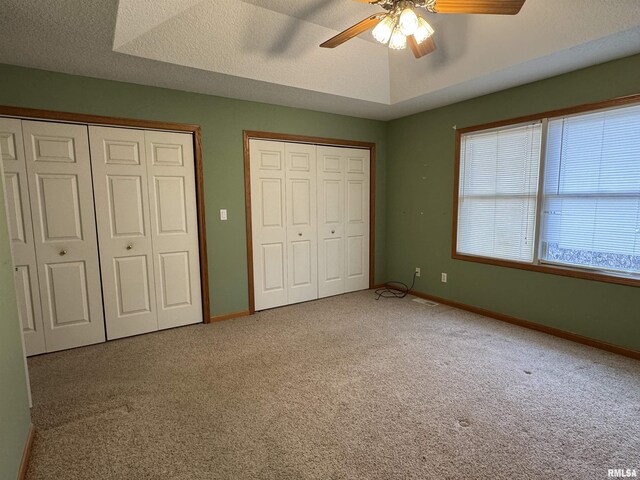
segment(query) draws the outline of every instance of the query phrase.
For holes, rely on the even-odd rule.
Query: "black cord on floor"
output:
[[[402,298],[406,297],[408,293],[412,290],[415,284],[416,274],[414,271],[412,283],[410,287],[405,284],[401,282],[392,281],[385,284],[384,288],[380,288],[375,291],[377,301],[380,298]]]

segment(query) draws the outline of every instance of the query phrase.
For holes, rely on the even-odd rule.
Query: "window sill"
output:
[[[575,268],[526,263],[462,254],[454,251],[452,254],[453,259],[504,267],[538,272],[595,281],[638,287],[640,287],[640,278],[613,275],[597,271],[584,270]]]

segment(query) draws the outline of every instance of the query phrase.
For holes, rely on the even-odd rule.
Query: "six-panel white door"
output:
[[[317,279],[317,257],[316,172],[316,149],[314,145],[305,144],[285,143],[286,214],[287,236],[287,303],[291,304],[311,300],[318,298]]]
[[[344,148],[320,146],[317,148],[318,210],[318,268],[319,276],[318,289],[320,298],[345,293],[345,173]]]
[[[95,199],[100,199],[101,207],[96,210],[107,338],[114,339],[158,330],[158,325],[152,251],[145,145],[145,131],[139,130],[90,126],[89,129]]]
[[[162,329],[203,322],[201,297],[199,245],[196,199],[193,137],[189,134],[154,131],[144,131],[150,210],[158,324],[158,328]]]
[[[44,327],[47,351],[53,351],[105,341],[101,286],[98,259],[94,204],[93,198],[87,127],[82,125],[60,124],[46,122],[22,121],[32,214]]]
[[[369,205],[370,159],[368,150],[338,147],[330,147],[251,139],[250,144],[250,168],[254,289],[255,309],[259,310],[369,288]]]
[[[255,310],[262,310],[288,304],[287,283],[288,274],[286,205],[285,200],[286,167],[284,143],[258,140],[250,140],[250,171],[252,222],[252,247],[254,271],[254,294]]]
[[[12,254],[18,311],[23,333],[26,355],[30,356],[46,352],[42,315],[35,249],[25,160],[21,121],[16,119],[0,118],[0,149],[3,163],[7,221]]]
[[[368,150],[349,148],[318,146],[318,248],[319,296],[324,297],[368,288],[369,282],[370,168],[370,154]]]
[[[370,192],[370,150],[358,149],[343,149],[345,168],[345,292],[367,289],[369,285]]]

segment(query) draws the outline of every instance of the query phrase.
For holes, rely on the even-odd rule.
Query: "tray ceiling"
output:
[[[0,62],[89,76],[385,120],[395,118],[640,52],[640,2],[633,0],[528,0],[518,16],[424,14],[436,30],[437,52],[416,61],[410,51],[393,51],[373,41],[369,32],[333,50],[318,48],[320,43],[380,8],[348,0],[64,0],[49,3],[36,0],[4,0],[4,13],[0,19]]]

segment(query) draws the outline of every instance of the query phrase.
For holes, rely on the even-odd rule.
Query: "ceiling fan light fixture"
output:
[[[406,36],[402,33],[400,25],[397,25],[394,29],[389,42],[389,48],[396,50],[400,50],[406,48],[407,40]]]
[[[372,34],[375,39],[379,42],[384,44],[388,43],[391,37],[395,27],[396,23],[396,18],[391,15],[386,15],[380,23],[373,29]]]
[[[410,7],[406,7],[401,13],[399,19],[399,23],[400,29],[403,35],[408,36],[413,35],[419,26],[419,22],[418,17],[414,11]]]
[[[434,30],[424,18],[416,12],[422,12],[421,7],[431,14],[441,13],[466,14],[517,15],[526,0],[354,0],[359,2],[377,5],[383,8],[384,12],[375,13],[334,36],[319,46],[323,48],[334,48],[360,35],[367,30],[373,29],[372,34],[376,40],[392,49],[404,49],[409,46],[415,57],[420,58],[436,50],[436,45],[433,40]]]
[[[420,44],[433,35],[434,31],[428,22],[423,18],[419,17],[418,23],[418,27],[413,35],[415,40],[417,44]]]

